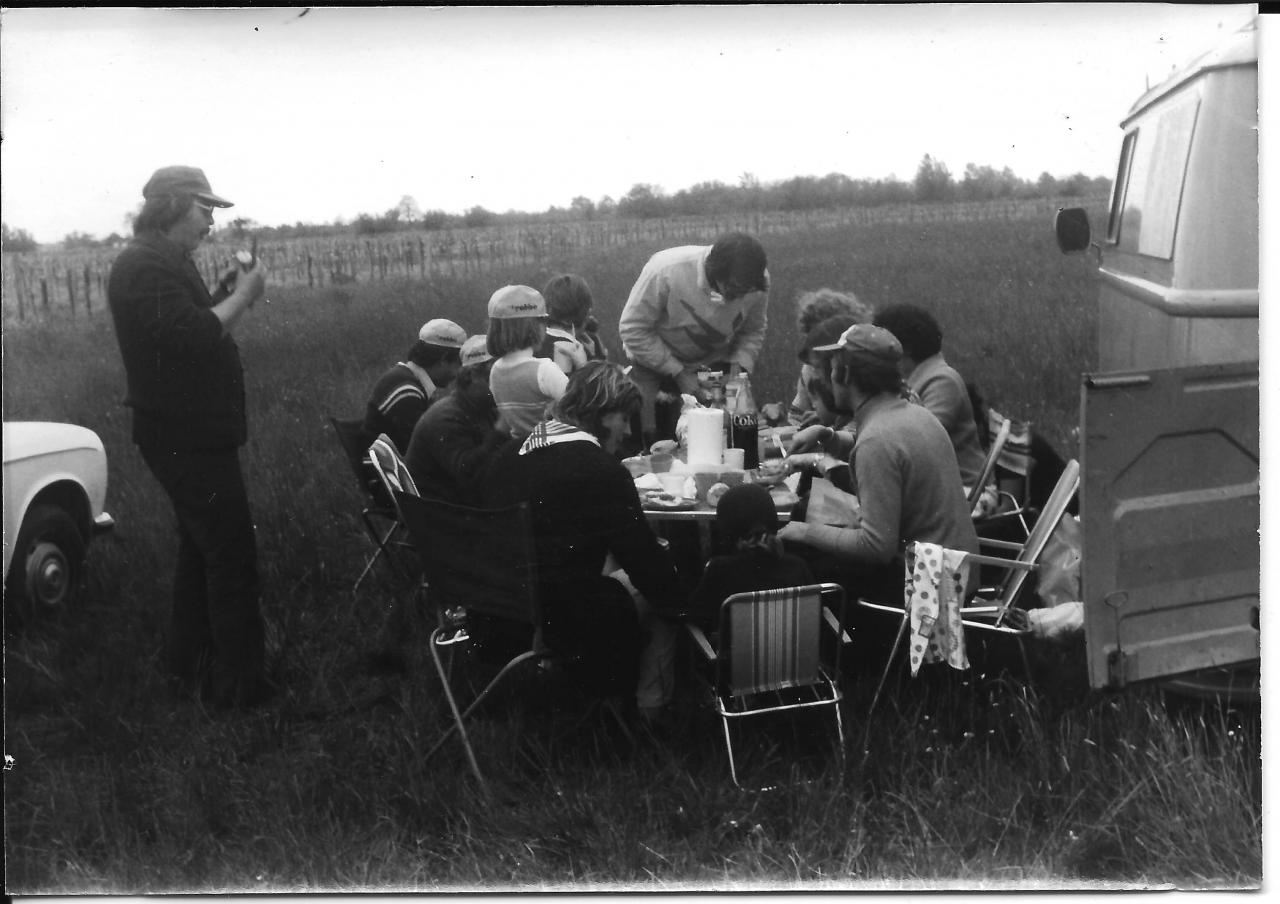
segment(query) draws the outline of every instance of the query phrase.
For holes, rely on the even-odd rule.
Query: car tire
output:
[[[71,515],[63,508],[49,504],[36,504],[28,511],[19,530],[6,588],[6,602],[11,616],[21,623],[55,615],[75,605],[83,592],[87,543]]]

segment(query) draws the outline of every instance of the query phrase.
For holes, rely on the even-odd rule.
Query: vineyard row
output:
[[[812,228],[890,223],[1040,219],[1047,221],[1059,207],[1098,203],[1098,199],[1069,198],[898,205],[791,212],[752,212],[714,217],[699,216],[646,220],[608,220],[565,223],[543,223],[435,231],[406,231],[373,236],[287,239],[263,243],[258,249],[273,285],[319,287],[393,279],[428,279],[435,276],[479,273],[496,267],[543,266],[581,249],[648,243],[669,245],[707,243],[725,231],[740,230],[762,236]],[[107,277],[119,247],[69,251],[6,252],[3,256],[3,317],[6,322],[61,316],[89,315],[105,308]],[[196,264],[210,284],[227,264],[235,247],[208,243],[196,251]]]

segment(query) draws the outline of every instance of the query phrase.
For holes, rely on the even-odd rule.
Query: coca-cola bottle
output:
[[[744,449],[744,468],[749,471],[759,468],[759,450],[758,446],[759,424],[759,413],[752,394],[747,374],[743,373],[739,379],[740,385],[730,412],[731,418],[731,446]]]

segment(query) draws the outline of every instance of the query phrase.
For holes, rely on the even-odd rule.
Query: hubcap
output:
[[[27,586],[30,599],[35,603],[51,607],[57,606],[64,602],[69,591],[71,569],[64,553],[57,545],[43,540],[35,545],[27,559]]]

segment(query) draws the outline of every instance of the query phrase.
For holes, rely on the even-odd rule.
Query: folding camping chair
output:
[[[384,433],[372,441],[367,452],[369,465],[378,479],[383,491],[392,501],[399,521],[404,524],[404,518],[399,503],[398,494],[419,495],[415,482],[404,460],[390,438]]]
[[[839,687],[840,649],[851,640],[842,629],[846,593],[839,584],[828,583],[736,594],[725,599],[720,608],[719,649],[714,649],[703,631],[691,622],[685,625],[699,651],[714,668],[713,692],[722,723],[732,778],[740,788],[729,722],[755,715],[827,706],[833,708],[840,752],[843,759],[843,727],[839,705],[843,696]],[[833,631],[836,639],[829,662],[823,662],[821,632],[824,624]],[[827,602],[835,602],[837,611],[834,615]]]
[[[967,499],[968,505],[971,511],[975,509],[987,485],[991,482],[997,465],[1011,434],[1012,422],[1009,418],[1003,418],[996,434],[992,441],[978,479],[970,490]],[[997,494],[1008,502],[1008,508],[1002,500],[999,510],[991,514],[974,518],[975,529],[981,534],[1008,523],[1010,519],[1016,519],[1022,529],[1022,536],[1027,536],[1029,532],[1022,504],[1009,493],[1002,491]]]
[[[541,612],[537,593],[537,570],[528,503],[495,510],[475,509],[400,492],[395,495],[414,543],[419,550],[430,599],[440,616],[440,625],[431,634],[429,647],[452,717],[452,723],[423,758],[428,760],[455,731],[459,735],[472,771],[486,796],[489,791],[463,723],[502,680],[523,662],[548,655],[540,641]],[[446,607],[529,626],[532,638],[528,649],[513,655],[464,710],[460,709],[440,648],[471,641],[468,633],[443,617]]]
[[[979,544],[1014,554],[1011,558],[966,553],[964,561],[1005,570],[1008,574],[995,588],[978,590],[974,598],[960,608],[960,620],[964,628],[1012,636],[1018,640],[1021,650],[1021,638],[1030,633],[1030,623],[1025,611],[1015,606],[1029,573],[1038,567],[1039,559],[1051,534],[1061,520],[1071,499],[1078,488],[1080,469],[1077,461],[1071,460],[1068,464],[1024,544],[979,538]],[[863,608],[895,615],[902,621],[888,656],[867,716],[875,709],[891,667],[907,631],[911,615],[909,606],[896,606],[860,599],[856,603]]]
[[[353,585],[353,592],[357,590],[376,562],[383,556],[397,577],[405,577],[404,569],[396,554],[400,545],[393,540],[402,527],[392,499],[367,457],[369,440],[363,431],[363,421],[359,419],[339,419],[330,416],[329,420],[364,496],[364,504],[361,511],[361,521],[375,549]]]

